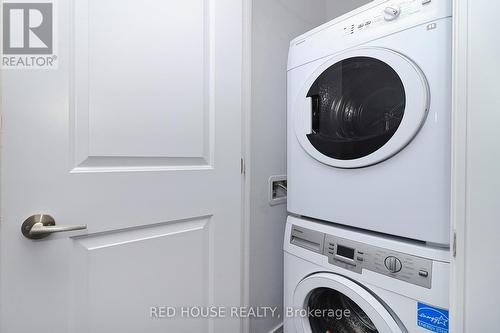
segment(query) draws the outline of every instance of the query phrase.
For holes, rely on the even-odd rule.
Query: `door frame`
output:
[[[241,162],[242,180],[242,210],[241,214],[242,218],[241,253],[242,253],[241,264],[241,274],[242,278],[241,285],[242,286],[241,297],[242,302],[241,306],[246,307],[250,307],[250,240],[251,206],[250,201],[251,181],[250,177],[251,171],[251,130],[252,88],[252,21],[253,17],[252,12],[253,0],[242,0],[242,14],[243,30],[242,43],[243,47],[242,54],[242,122],[241,130],[242,140],[242,158]],[[250,333],[250,321],[248,317],[241,320],[241,333]]]
[[[469,0],[453,0],[453,49],[452,114],[452,130],[451,199],[451,249],[450,284],[449,288],[450,296],[450,332],[464,332],[465,304],[464,294],[465,286],[465,238],[468,200],[467,195],[468,135],[468,112],[470,108],[468,96],[469,90],[469,72],[470,68],[469,57]]]

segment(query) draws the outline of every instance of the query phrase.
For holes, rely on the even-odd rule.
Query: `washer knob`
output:
[[[401,12],[401,8],[400,7],[395,5],[396,6],[389,6],[385,8],[384,13],[385,14],[384,19],[387,21],[392,21],[396,19],[400,16]]]
[[[402,265],[401,261],[397,258],[393,256],[390,256],[385,259],[384,263],[387,269],[392,273],[396,273],[402,270]]]

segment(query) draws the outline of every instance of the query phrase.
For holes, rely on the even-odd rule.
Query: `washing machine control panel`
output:
[[[293,226],[291,238],[290,242],[295,245],[328,257],[328,263],[360,274],[365,270],[367,270],[430,289],[432,284],[432,260],[416,256],[362,243],[307,229],[297,226]]]

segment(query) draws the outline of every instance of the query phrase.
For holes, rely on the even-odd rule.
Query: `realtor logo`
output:
[[[54,19],[54,2],[49,0],[36,2],[34,1],[29,3],[12,0],[3,2],[3,21],[2,68],[55,68],[57,57],[54,53],[55,46],[54,39],[55,34]]]

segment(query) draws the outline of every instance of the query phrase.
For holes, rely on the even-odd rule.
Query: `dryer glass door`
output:
[[[417,66],[407,58],[391,50],[376,48],[362,48],[341,53],[325,61],[313,74],[305,84],[297,99],[292,105],[295,116],[295,130],[297,138],[304,149],[314,158],[326,164],[341,168],[357,168],[369,166],[388,159],[403,149],[415,136],[424,123],[429,107],[429,95],[427,81]]]
[[[312,99],[312,131],[307,136],[312,145],[323,154],[332,158],[342,160],[351,160],[367,156],[382,147],[392,138],[402,121],[406,104],[406,96],[403,84],[399,76],[392,67],[380,60],[370,57],[352,57],[340,61],[331,66],[318,77],[306,95]]]

